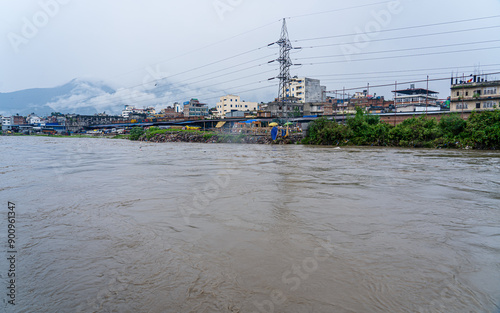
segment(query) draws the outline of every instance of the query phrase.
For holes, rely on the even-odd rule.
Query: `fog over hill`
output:
[[[68,113],[74,113],[84,115],[91,115],[104,112],[115,115],[120,115],[125,105],[133,105],[139,108],[152,106],[160,109],[172,104],[176,101],[181,102],[205,91],[201,90],[191,92],[186,96],[187,87],[177,86],[164,81],[160,81],[153,84],[141,85],[131,88],[122,88],[114,89],[104,83],[78,79],[73,80],[61,86],[50,88],[29,89],[6,93],[0,93],[0,114],[6,116],[18,114],[25,115],[32,113],[42,116],[49,115],[53,112]]]

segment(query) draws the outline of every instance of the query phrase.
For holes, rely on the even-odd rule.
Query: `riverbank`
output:
[[[229,143],[252,144],[300,144],[304,137],[302,134],[293,134],[287,138],[280,138],[275,141],[272,140],[270,136],[259,136],[239,134],[238,135],[228,134],[207,133],[195,132],[179,132],[159,133],[151,135],[146,132],[138,138],[138,141],[158,143],[179,142],[202,143]]]

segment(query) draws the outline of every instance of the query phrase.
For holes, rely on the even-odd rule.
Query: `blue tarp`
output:
[[[245,122],[245,123],[249,124],[254,122],[258,122],[258,120],[249,120]]]
[[[271,131],[271,134],[272,140],[276,140],[278,135],[278,129],[277,127],[273,127]]]

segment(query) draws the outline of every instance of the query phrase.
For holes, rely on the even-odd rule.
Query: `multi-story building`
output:
[[[306,116],[320,116],[324,115],[324,111],[325,103],[305,103],[303,107],[303,115]]]
[[[12,117],[8,117],[4,116],[2,118],[2,130],[9,130],[13,124],[12,121]]]
[[[376,96],[376,93],[374,96],[368,95],[368,91],[364,90],[363,92],[356,92],[353,97],[348,100],[348,111],[355,112],[357,108],[361,108],[367,111],[382,113],[388,112],[394,106],[394,101],[386,101],[384,96]]]
[[[183,117],[183,113],[181,112],[177,112],[175,105],[179,105],[178,104],[174,104],[174,107],[169,106],[166,108],[161,110],[160,113],[155,115],[156,118],[171,118],[176,119],[174,118],[179,118]]]
[[[490,81],[480,76],[476,75],[467,80],[452,79],[450,111],[467,111],[478,110],[476,111],[491,110],[500,107],[500,80]]]
[[[440,111],[442,108],[437,104],[438,96],[437,98],[438,92],[437,92],[422,88],[415,88],[415,85],[412,84],[408,89],[392,91],[395,93],[395,99],[394,99],[397,112],[417,112]]]
[[[200,103],[198,99],[192,99],[189,101],[184,103],[184,117],[204,117],[209,115],[208,111],[209,111],[207,104]]]
[[[174,105],[174,109],[175,113],[182,113],[183,115],[183,107],[177,102],[175,102]]]
[[[257,111],[259,108],[259,104],[256,102],[249,102],[241,101],[241,97],[234,95],[226,95],[228,96],[221,97],[219,101],[216,106],[217,112],[217,117],[223,118],[227,114],[236,111],[248,112]]]
[[[126,118],[130,118],[133,115],[144,115],[148,116],[149,115],[155,115],[156,113],[156,111],[154,107],[150,107],[143,109],[138,109],[133,106],[129,105],[126,105],[124,110],[122,112],[122,117]]]
[[[296,117],[302,116],[304,113],[304,104],[300,103],[284,103],[275,101],[270,103],[260,105],[260,109],[257,116],[260,117],[277,117],[281,118]]]
[[[27,118],[28,124],[33,125],[40,124],[41,122],[41,118],[34,114],[29,114]]]
[[[26,118],[22,116],[16,115],[14,116],[12,116],[12,125],[26,125]]]
[[[326,102],[326,87],[320,85],[320,80],[303,77],[305,78],[302,78],[295,77],[291,80],[289,89],[286,90],[286,94],[287,100],[290,100],[292,102],[307,103]]]

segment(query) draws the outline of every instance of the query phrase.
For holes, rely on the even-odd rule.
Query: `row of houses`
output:
[[[173,106],[163,110],[155,117],[180,118],[198,117],[203,118],[241,118],[247,116],[265,117],[318,116],[328,116],[340,114],[354,114],[359,107],[370,113],[416,113],[446,111],[459,112],[477,110],[490,110],[499,106],[500,92],[500,81],[490,81],[477,75],[467,80],[451,79],[451,96],[444,99],[439,99],[439,93],[430,89],[416,87],[413,83],[406,89],[393,90],[393,100],[387,100],[382,96],[370,95],[368,90],[351,94],[336,94],[332,97],[326,97],[326,88],[320,84],[320,80],[294,77],[285,93],[286,98],[267,103],[247,102],[236,95],[229,95],[223,96],[213,109],[209,109],[207,104],[200,103],[198,99],[192,99],[184,103],[182,107],[177,103]]]
[[[490,110],[500,107],[500,80],[490,81],[479,75],[471,75],[468,80],[452,78],[451,85],[451,95],[445,99],[439,99],[439,93],[426,88],[419,88],[412,84],[406,89],[393,90],[393,100],[385,100],[383,96],[370,95],[368,90],[351,94],[340,93],[321,101],[303,101],[303,99],[292,98],[291,102],[288,97],[282,100],[264,104],[259,107],[258,116],[265,117],[316,116],[328,116],[340,114],[354,114],[359,107],[370,113],[429,113],[442,111],[463,112]]]
[[[40,127],[44,127],[47,125],[58,125],[58,121],[57,117],[52,116],[50,117],[42,118],[38,116],[33,113],[25,117],[20,115],[8,116],[0,116],[1,122],[1,131],[8,131],[13,130],[26,129],[35,126]]]
[[[285,93],[285,99],[277,99],[268,103],[246,102],[236,95],[228,95],[221,97],[215,107],[210,109],[208,105],[196,99],[192,99],[181,104],[177,103],[158,112],[152,107],[139,109],[127,105],[120,116],[110,116],[104,113],[91,116],[53,114],[48,117],[41,118],[34,114],[25,117],[17,115],[13,116],[0,116],[2,124],[2,130],[24,130],[32,128],[38,128],[49,127],[53,129],[77,132],[91,125],[122,123],[131,123],[152,118],[170,120],[216,119],[254,117],[265,118],[313,116],[328,116],[355,113],[358,107],[370,113],[407,113],[436,112],[440,111],[463,112],[490,110],[500,107],[500,80],[490,81],[480,75],[470,75],[468,79],[451,78],[451,96],[443,100],[438,97],[439,93],[425,88],[419,88],[412,84],[409,88],[394,90],[393,100],[386,100],[383,96],[371,95],[368,90],[351,94],[335,94],[331,97],[326,97],[326,88],[322,86],[319,80],[294,77]]]
[[[47,130],[59,132],[79,132],[92,125],[122,123],[130,121],[120,116],[113,116],[103,113],[92,115],[63,114],[55,113],[50,116],[44,117],[39,117],[34,114],[31,114],[25,117],[19,115],[11,116],[1,116],[2,126],[2,131],[27,132],[43,132],[43,130]]]

